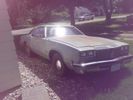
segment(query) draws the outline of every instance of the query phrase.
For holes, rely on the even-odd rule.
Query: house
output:
[[[21,84],[19,71],[18,66],[17,58],[15,48],[13,41],[13,36],[11,34],[11,28],[9,20],[8,11],[7,13],[7,8],[5,0],[0,0],[0,92],[2,92],[15,87],[20,85]]]

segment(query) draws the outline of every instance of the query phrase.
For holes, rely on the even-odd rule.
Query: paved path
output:
[[[22,94],[22,100],[50,100],[49,96],[45,87],[46,86],[39,86],[32,88],[28,88],[23,91]]]

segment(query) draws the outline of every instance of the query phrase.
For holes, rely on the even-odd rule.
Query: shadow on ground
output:
[[[132,73],[129,69],[125,68],[117,72],[109,73],[111,72],[101,72],[91,73],[83,75],[76,74],[71,72],[67,75],[63,77],[56,77],[51,74],[50,74],[51,76],[47,75],[49,74],[50,67],[51,69],[50,64],[48,61],[44,61],[43,59],[39,57],[36,57],[30,58],[27,57],[21,61],[21,58],[20,60],[24,65],[32,71],[35,75],[44,80],[44,82],[49,84],[50,88],[62,99],[60,100],[94,100],[95,97],[99,94],[103,94],[114,92],[112,91],[117,90],[118,86],[120,87],[120,83],[125,79],[131,76],[132,74]],[[41,66],[39,68],[39,66],[41,62]],[[36,63],[35,60],[38,60]],[[24,56],[26,56],[25,53]]]
[[[90,100],[94,98],[95,98],[95,96],[102,93],[104,96],[104,94],[112,92],[117,89],[117,88],[122,80],[130,76],[131,74],[129,70],[128,69],[124,69],[119,72],[111,73],[103,72],[105,73],[94,73],[83,75],[78,75],[74,73],[67,76],[59,79],[57,80],[52,80],[48,81],[48,82],[50,86],[62,100]]]

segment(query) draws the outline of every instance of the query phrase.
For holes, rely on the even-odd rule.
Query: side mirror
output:
[[[45,35],[41,34],[37,33],[39,34],[32,34],[33,37],[40,38],[44,38],[44,36]]]

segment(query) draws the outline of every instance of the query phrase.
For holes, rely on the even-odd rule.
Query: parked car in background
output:
[[[121,69],[125,63],[127,63],[131,61],[132,57],[133,56],[129,54],[129,45],[126,43],[121,42],[114,40],[107,39],[105,38],[88,36],[84,35],[85,34],[75,27],[70,25],[43,25],[35,27],[28,35],[21,36],[21,44],[23,44],[25,48],[27,55],[31,56],[32,52],[33,52],[45,58],[50,60],[52,64],[52,68],[53,68],[57,75],[64,75],[64,73],[66,73],[68,69],[82,74],[88,72],[105,71],[109,71],[113,72]]]
[[[82,14],[84,15],[77,16],[76,20],[77,19],[79,21],[89,20],[93,20],[95,16],[94,14]]]
[[[87,8],[81,6],[79,7],[75,7],[74,15],[76,20],[81,21],[87,20],[91,20],[94,19],[95,16],[92,11]]]

